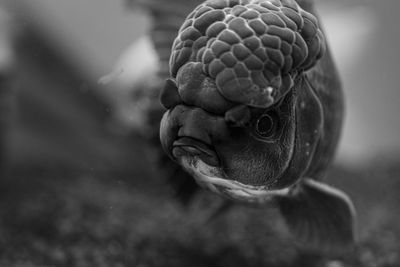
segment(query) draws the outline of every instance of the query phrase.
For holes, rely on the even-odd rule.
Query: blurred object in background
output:
[[[388,157],[400,158],[400,107],[399,103],[400,99],[399,81],[400,71],[399,65],[400,59],[399,49],[400,45],[400,29],[398,25],[398,11],[400,7],[400,2],[395,0],[379,1],[365,1],[361,0],[343,1],[318,1],[326,30],[342,79],[346,98],[346,117],[341,148],[338,159],[340,163],[345,164],[362,163],[373,158]]]
[[[13,15],[18,31],[15,42],[17,92],[15,97],[16,105],[15,115],[10,124],[7,155],[10,167],[19,171],[26,169],[29,173],[34,169],[59,172],[61,170],[77,172],[142,172],[144,168],[138,168],[133,162],[138,161],[140,166],[147,165],[139,163],[145,159],[137,155],[143,155],[141,141],[133,138],[123,138],[107,127],[112,117],[112,91],[105,94],[97,83],[98,79],[111,64],[94,60],[102,57],[96,54],[90,57],[85,45],[79,42],[76,34],[71,34],[57,21],[64,17],[60,14],[67,15],[70,21],[78,23],[74,27],[79,28],[79,19],[70,19],[75,17],[65,9],[59,14],[47,10],[45,5],[39,1],[2,1],[5,8]],[[105,37],[100,26],[97,30],[101,39]],[[100,15],[102,19],[111,11],[99,8],[105,12]],[[98,40],[93,46],[103,44],[102,40]],[[132,41],[132,36],[127,36],[128,43]],[[98,10],[86,7],[81,10]],[[92,41],[96,40],[93,36],[87,36]],[[126,32],[120,32],[119,36],[126,35]],[[119,40],[114,35],[109,38]],[[121,50],[119,46],[116,50],[119,54]],[[122,10],[122,6],[114,5]],[[100,52],[109,51],[100,49]]]
[[[0,6],[0,173],[3,175],[4,168],[7,164],[7,149],[10,124],[13,119],[13,110],[15,106],[14,96],[15,86],[15,61],[14,41],[17,30],[10,14]]]
[[[146,135],[146,132],[154,130],[146,128],[149,124],[147,120],[146,112],[154,103],[158,104],[158,91],[160,84],[157,76],[158,64],[158,58],[153,48],[152,41],[146,36],[142,36],[126,49],[119,58],[113,68],[112,72],[100,78],[99,83],[107,90],[112,93],[110,96],[110,101],[113,108],[113,124],[114,130],[119,130],[129,134],[133,131],[138,131]]]
[[[101,76],[112,71],[113,63],[123,54],[123,50],[130,46],[135,40],[148,31],[148,24],[146,16],[140,13],[132,14],[123,1],[91,0],[74,0],[70,1],[56,0],[38,0],[34,1],[26,0],[4,0],[14,11],[24,23],[28,24],[38,32],[49,46],[56,50],[60,57],[74,68],[74,70],[84,77],[84,81],[94,85]],[[126,89],[113,83],[112,87],[96,86],[91,90],[96,94],[110,107],[109,111],[112,126],[118,131],[123,131],[127,125],[125,111],[132,108],[126,100],[133,98],[127,95]],[[133,61],[137,63],[136,70],[140,70],[133,77],[143,76],[147,78],[151,75],[146,72],[149,60],[147,51],[137,50],[136,57]],[[123,69],[122,76],[127,71]],[[130,74],[134,73],[128,70]]]
[[[15,34],[17,30],[13,22],[11,14],[6,10],[0,6],[0,71],[2,75],[6,75],[12,73],[14,69],[15,59],[15,53],[13,45],[14,43],[13,39]]]

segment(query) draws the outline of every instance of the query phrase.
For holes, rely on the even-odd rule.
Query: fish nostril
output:
[[[180,128],[178,132],[178,136],[186,136],[191,137],[195,139],[200,140],[208,144],[211,144],[211,139],[210,134],[212,131],[214,123],[211,115],[207,113],[203,110],[199,108],[187,108],[187,112],[182,116],[180,121],[181,123]]]
[[[232,127],[243,127],[247,125],[250,121],[251,117],[251,113],[249,108],[245,105],[238,105],[229,110],[225,113],[225,120],[228,125]]]
[[[183,103],[183,102],[179,94],[177,86],[175,81],[171,79],[167,79],[165,84],[160,93],[160,101],[163,106],[168,109],[172,108],[179,104]]]

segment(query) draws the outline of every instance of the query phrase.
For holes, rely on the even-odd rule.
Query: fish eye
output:
[[[278,115],[273,111],[261,115],[257,120],[255,127],[255,130],[257,134],[261,137],[266,138],[272,137],[275,133],[278,125]]]

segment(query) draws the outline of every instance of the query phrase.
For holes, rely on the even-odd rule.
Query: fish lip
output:
[[[181,136],[173,142],[171,151],[174,158],[178,158],[184,156],[194,157],[198,157],[206,163],[212,166],[220,166],[220,161],[218,156],[214,148],[210,145],[202,141],[192,137],[185,136]]]

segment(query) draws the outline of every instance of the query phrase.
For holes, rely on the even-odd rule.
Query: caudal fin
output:
[[[341,253],[350,249],[353,245],[355,241],[355,210],[351,201],[347,195],[341,191],[326,184],[309,179],[305,179],[298,187],[287,195],[278,198],[278,205],[285,219],[290,230],[296,239],[308,249],[328,253]]]

